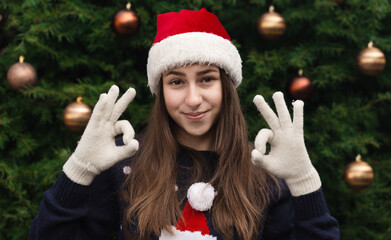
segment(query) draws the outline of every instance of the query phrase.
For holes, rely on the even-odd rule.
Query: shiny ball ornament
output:
[[[132,10],[130,10],[131,5],[129,2],[126,7],[126,9],[120,10],[115,13],[112,18],[112,28],[116,34],[120,35],[121,36],[130,36],[134,34],[138,29],[140,24],[140,20],[136,13]]]
[[[70,104],[64,109],[63,116],[63,120],[65,124],[68,128],[69,129],[74,132],[82,132],[85,128],[91,116],[92,112],[91,108],[89,106],[82,102],[82,98],[78,97],[76,102],[74,102]]]
[[[374,175],[372,167],[366,162],[361,159],[361,155],[357,155],[356,160],[348,164],[345,169],[343,177],[345,182],[348,187],[354,190],[361,190],[366,188],[372,184],[374,177]]]
[[[379,49],[375,47],[373,47],[373,43],[374,42],[370,41],[367,48],[364,49],[360,51],[357,57],[357,64],[360,71],[362,73],[367,76],[376,76],[382,72],[385,67],[386,61],[386,59],[384,53]]]
[[[19,62],[12,65],[9,69],[7,73],[7,81],[11,89],[18,91],[21,90],[26,87],[30,87],[36,84],[37,80],[37,73],[34,67],[28,63],[24,63],[24,57],[20,55]]]
[[[284,18],[279,14],[275,12],[274,11],[274,6],[270,6],[269,11],[269,12],[264,14],[259,18],[258,23],[258,31],[259,33],[262,37],[263,38],[267,40],[273,40],[277,39],[283,35],[286,29],[286,26]]]
[[[288,87],[289,92],[290,96],[294,99],[302,100],[306,100],[310,98],[312,96],[314,89],[314,87],[310,79],[305,76],[303,76],[303,71],[299,69],[299,76],[294,77],[291,81]]]

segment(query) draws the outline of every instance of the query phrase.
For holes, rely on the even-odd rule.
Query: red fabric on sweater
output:
[[[209,227],[208,227],[206,219],[203,213],[199,211],[195,210],[190,206],[189,202],[186,202],[186,203],[182,211],[183,219],[184,217],[184,223],[180,218],[178,221],[176,226],[177,230],[184,231],[197,232],[195,231],[201,232],[202,235],[209,235],[210,233]]]

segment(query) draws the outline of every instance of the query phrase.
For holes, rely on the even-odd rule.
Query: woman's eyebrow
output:
[[[217,70],[213,69],[206,69],[206,70],[198,72],[197,73],[196,75],[198,76],[206,74],[212,72],[219,72]]]
[[[172,75],[185,76],[185,74],[181,72],[174,71],[170,71],[167,73],[163,75],[165,76]]]

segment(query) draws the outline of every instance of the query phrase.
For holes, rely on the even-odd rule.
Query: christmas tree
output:
[[[140,132],[145,125],[154,98],[147,87],[146,66],[148,51],[154,40],[157,14],[184,9],[196,10],[204,7],[218,16],[238,48],[243,60],[243,83],[238,89],[248,125],[252,142],[260,129],[268,127],[252,103],[253,96],[261,93],[272,106],[271,95],[276,91],[283,91],[288,102],[293,100],[289,84],[301,68],[316,90],[305,101],[305,138],[310,157],[321,177],[324,190],[331,214],[339,220],[342,239],[389,239],[391,219],[391,126],[389,122],[391,115],[391,67],[388,63],[383,70],[373,76],[364,75],[357,66],[357,55],[371,40],[383,53],[387,59],[391,57],[391,33],[388,28],[391,21],[391,1],[383,0],[364,1],[356,0],[320,0],[292,1],[288,0],[260,1],[215,0],[171,1],[133,0],[131,8],[140,17],[140,28],[130,36],[120,36],[113,31],[112,17],[118,10],[125,9],[127,1],[57,0],[16,0],[2,2],[0,6],[0,122],[0,239],[26,239],[32,218],[36,215],[43,192],[53,184],[81,136],[81,132],[70,131],[64,123],[63,114],[65,108],[81,96],[84,102],[92,108],[102,92],[106,92],[112,84],[118,85],[123,92],[131,86],[137,90],[136,98],[121,118],[130,120],[136,132]],[[346,166],[355,159],[357,153],[373,167],[374,181],[368,188],[358,191],[347,187],[342,176]],[[26,86],[19,90],[12,90],[7,80],[7,71],[21,56],[37,71],[37,83],[33,86]],[[268,11],[271,3],[286,22],[286,32],[277,39],[267,40],[259,34],[259,17]]]

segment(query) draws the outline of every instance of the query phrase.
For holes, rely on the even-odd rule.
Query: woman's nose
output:
[[[188,106],[193,107],[191,108],[197,107],[202,103],[203,99],[201,94],[200,89],[196,88],[198,87],[194,85],[190,85],[188,88],[187,95],[185,101]]]

